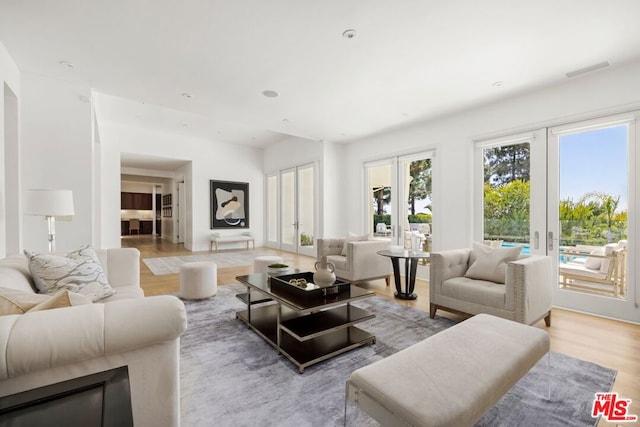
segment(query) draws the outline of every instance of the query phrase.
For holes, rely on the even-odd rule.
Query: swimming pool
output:
[[[523,254],[530,254],[530,245],[525,243],[524,243],[523,243],[503,242],[501,246],[504,247],[514,247],[518,246],[522,247],[521,252]]]

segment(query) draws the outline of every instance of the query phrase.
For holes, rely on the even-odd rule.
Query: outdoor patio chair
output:
[[[587,254],[579,250],[568,248],[563,248],[559,271],[562,278],[561,283],[563,287],[580,289],[610,294],[616,297],[624,295],[626,291],[626,263],[627,241],[623,240],[617,243],[610,243],[594,250]]]

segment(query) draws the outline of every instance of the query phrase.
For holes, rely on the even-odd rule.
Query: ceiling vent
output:
[[[579,75],[585,74],[596,70],[608,67],[611,64],[607,61],[606,61],[599,63],[580,69],[566,73],[566,76],[569,78],[575,77]]]

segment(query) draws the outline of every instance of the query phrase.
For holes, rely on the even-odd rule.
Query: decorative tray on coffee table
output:
[[[338,279],[332,285],[320,285],[313,283],[313,272],[302,272],[293,274],[274,276],[269,277],[272,292],[274,292],[290,294],[306,298],[324,297],[335,294],[341,293],[349,290],[349,283]]]

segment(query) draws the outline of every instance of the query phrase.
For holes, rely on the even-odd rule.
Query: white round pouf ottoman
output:
[[[283,263],[283,258],[279,256],[259,256],[254,259],[254,273],[267,273],[267,269],[269,265],[279,263]]]
[[[217,291],[217,265],[212,262],[192,262],[182,264],[180,268],[180,296],[184,299],[205,299],[214,296]]]

